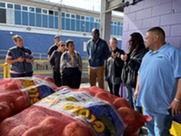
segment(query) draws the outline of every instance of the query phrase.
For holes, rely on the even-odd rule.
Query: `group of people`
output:
[[[152,121],[146,124],[149,136],[169,136],[169,130],[171,126],[173,116],[177,114],[181,114],[181,51],[165,42],[165,31],[160,27],[153,27],[146,32],[145,41],[141,34],[137,32],[131,34],[128,41],[129,47],[127,52],[117,47],[118,42],[116,38],[111,38],[108,45],[106,41],[100,38],[100,34],[97,28],[92,29],[92,38],[87,42],[88,72],[90,86],[95,86],[97,81],[100,88],[104,89],[104,80],[106,80],[111,94],[119,96],[120,85],[123,84],[127,90],[127,99],[132,107],[139,112],[144,112],[142,113],[153,117]],[[54,39],[55,44],[49,48],[48,55],[48,59],[53,70],[53,76],[56,86],[66,85],[72,88],[79,88],[81,82],[82,66],[82,60],[81,56],[74,48],[74,42],[71,40],[67,40],[66,43],[60,40],[60,36],[55,36]],[[16,45],[8,50],[6,57],[6,62],[12,65],[10,72],[12,78],[13,77],[32,76],[33,72],[32,66],[33,56],[30,50],[23,46],[23,40],[21,36],[15,35],[13,39]]]
[[[60,36],[55,36],[54,39],[54,45],[51,46],[48,51],[48,58],[51,66],[53,70],[53,78],[57,86],[61,86],[66,85],[72,88],[79,88],[80,84],[81,84],[82,66],[82,59],[80,54],[76,51],[75,52],[74,42],[71,40],[67,40],[65,44],[63,41],[60,41]]]

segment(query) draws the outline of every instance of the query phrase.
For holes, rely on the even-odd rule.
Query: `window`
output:
[[[13,4],[9,4],[8,2],[7,7],[7,8],[12,9],[13,9]]]
[[[55,16],[58,16],[58,12],[56,10],[55,12]]]
[[[5,9],[5,3],[1,2],[0,3],[0,7],[4,7]]]
[[[86,18],[83,16],[81,16],[81,20],[84,20]]]
[[[41,13],[41,8],[36,8],[36,13],[42,14]]]
[[[6,23],[6,10],[5,9],[1,9],[0,7],[0,23]]]
[[[75,16],[74,14],[73,14],[71,14],[71,18],[73,18],[74,20]]]
[[[54,11],[50,10],[49,11],[49,15],[54,15]]]
[[[43,9],[42,12],[44,14],[48,14],[48,11],[45,9]]]
[[[70,30],[71,29],[70,26],[70,19],[68,18],[66,18],[66,26],[65,30]]]
[[[56,15],[55,20],[55,27],[53,28],[58,29],[58,17]]]
[[[76,20],[76,31],[81,31],[80,28],[81,30],[80,25],[80,20]]]
[[[91,19],[88,17],[86,17],[86,21],[89,21]]]
[[[15,22],[15,14],[14,10],[10,8],[11,9],[6,9],[6,20],[7,22],[5,23],[10,24],[15,24],[14,20]]]
[[[29,12],[29,25],[31,26],[35,26],[35,13],[33,13]]]
[[[48,25],[48,16],[47,15],[43,15],[43,20],[42,21],[43,27],[46,27],[47,29]]]
[[[74,31],[75,31],[75,19],[71,19],[71,23],[70,21],[71,25],[71,30]]]
[[[79,20],[80,20],[80,15],[76,15],[76,19]]]
[[[49,28],[54,28],[54,17],[51,15],[49,15]]]
[[[65,18],[63,18],[65,17],[61,18],[61,27],[64,31],[65,30],[66,24]]]
[[[26,6],[22,6],[22,10],[24,11],[28,11],[28,7]]]
[[[70,16],[70,14],[68,13],[66,13],[66,18],[69,18]]]
[[[94,22],[99,23],[100,21],[100,19],[96,18],[94,18]]]
[[[28,25],[28,12],[22,12],[22,25]]]
[[[21,11],[20,10],[16,10],[15,13],[15,24],[20,25],[21,25]]]
[[[16,4],[15,5],[15,9],[17,10],[21,10],[21,6]]]
[[[61,15],[63,16],[61,17],[65,17],[65,13],[63,11]]]
[[[29,7],[29,11],[31,12],[35,12],[35,8],[33,7]]]
[[[37,13],[36,14],[36,26],[38,27],[42,27],[42,23],[41,25],[42,19],[42,15]]]
[[[90,22],[93,22],[94,20],[94,18],[92,17],[90,17]]]

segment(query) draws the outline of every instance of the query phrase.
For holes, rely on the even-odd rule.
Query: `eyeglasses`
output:
[[[59,44],[58,46],[64,47],[66,45],[64,44]]]
[[[24,40],[20,39],[17,39],[16,41],[20,41],[20,42]]]

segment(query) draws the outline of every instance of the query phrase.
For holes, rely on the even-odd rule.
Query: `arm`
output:
[[[6,56],[6,60],[5,58],[6,63],[11,64],[13,64],[19,62],[23,62],[24,60],[24,58],[20,57],[16,59],[14,59],[11,57],[10,56]]]
[[[30,52],[29,58],[26,58],[26,62],[29,63],[33,63],[34,62],[34,58],[30,50],[29,54]]]
[[[140,85],[139,81],[140,83],[140,78],[138,74],[137,79],[136,86],[134,94],[134,99],[136,100],[138,96],[139,90],[139,83]]]
[[[66,54],[66,51],[61,55],[60,60],[60,73],[64,72],[63,71],[64,63],[64,58]]]
[[[49,61],[50,64],[53,69],[55,65],[55,52],[52,52],[54,53],[50,56]]]
[[[122,69],[122,67],[124,63],[125,62],[121,59],[121,55],[124,55],[125,54],[123,50],[118,51],[120,52],[116,52],[115,64],[119,67],[121,67]]]
[[[79,69],[81,73],[82,71],[82,58],[79,53],[77,53],[78,55],[79,65]]]
[[[171,112],[173,116],[177,114],[180,114],[181,112],[181,76],[178,80],[177,84],[177,88],[175,97],[173,101],[172,102],[169,107],[171,110]]]

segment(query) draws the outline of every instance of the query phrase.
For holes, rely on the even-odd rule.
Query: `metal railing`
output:
[[[47,53],[36,52],[32,52],[32,53],[34,57],[34,59],[41,60],[46,60],[47,58]],[[7,50],[4,50],[0,49],[0,57],[1,59],[5,59],[6,53],[7,55]]]
[[[10,65],[6,63],[2,64],[0,64],[0,73],[2,78],[10,78]],[[51,76],[52,74],[52,69],[49,67],[47,67],[43,69],[35,69],[34,71],[34,75],[47,75]],[[88,66],[87,65],[87,61],[85,60],[83,60],[83,73],[82,71],[83,78],[89,78],[87,77],[88,73],[88,69],[87,71]],[[36,60],[35,59],[34,64],[39,64],[41,67],[44,63],[44,65],[49,65],[49,61],[47,60]]]

